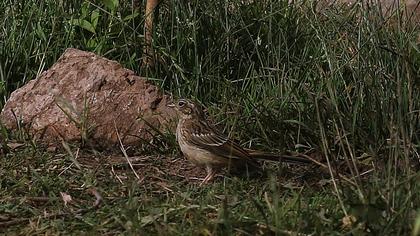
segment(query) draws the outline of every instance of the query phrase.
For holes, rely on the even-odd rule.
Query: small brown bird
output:
[[[186,99],[181,99],[175,104],[168,105],[171,107],[175,107],[180,114],[180,119],[177,126],[176,135],[178,143],[182,152],[187,159],[197,165],[206,167],[207,175],[201,184],[209,182],[215,175],[217,169],[225,167],[231,168],[259,166],[255,159],[260,159],[274,161],[281,161],[299,163],[308,163],[309,161],[304,158],[277,155],[243,148],[239,145],[228,138],[207,122],[200,105]]]

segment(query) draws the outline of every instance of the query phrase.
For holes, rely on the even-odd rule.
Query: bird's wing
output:
[[[204,149],[212,152],[220,156],[232,159],[241,159],[250,160],[248,152],[236,143],[232,141],[227,137],[223,134],[219,132],[214,128],[207,124],[203,122],[198,125],[193,127],[191,135],[190,140],[193,144],[198,146]]]

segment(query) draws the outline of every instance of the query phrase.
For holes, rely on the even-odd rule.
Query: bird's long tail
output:
[[[281,162],[285,162],[293,164],[304,164],[311,163],[311,161],[303,157],[294,156],[278,154],[271,153],[253,150],[247,150],[251,158],[261,159],[264,160]]]

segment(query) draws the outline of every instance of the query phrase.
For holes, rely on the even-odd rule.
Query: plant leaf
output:
[[[82,28],[86,30],[95,34],[96,34],[95,29],[92,24],[88,21],[83,19],[72,19],[70,22],[70,24],[81,27]]]
[[[123,18],[123,21],[129,21],[135,18],[140,14],[138,13],[140,12],[136,11],[134,13],[127,16]]]
[[[115,10],[118,6],[119,5],[119,1],[117,0],[102,0],[102,2],[105,6],[105,7],[111,11],[115,11]]]
[[[91,23],[94,29],[96,29],[98,21],[100,14],[98,9],[94,10],[91,14]]]

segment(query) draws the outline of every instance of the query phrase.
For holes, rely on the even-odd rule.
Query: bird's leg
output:
[[[211,180],[213,179],[216,173],[216,171],[210,166],[206,166],[207,175],[206,176],[203,180],[200,185],[201,187],[204,184],[206,184]]]

